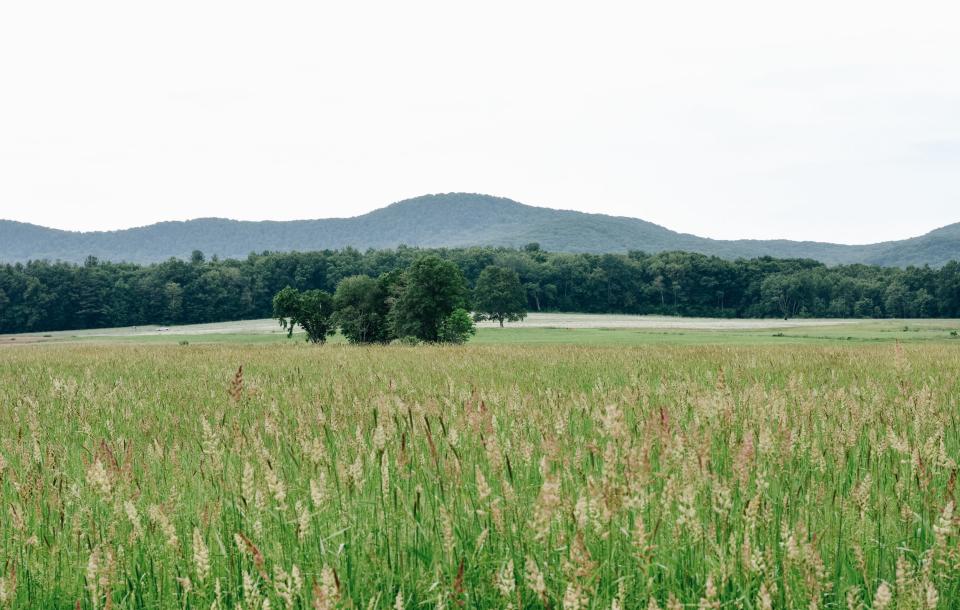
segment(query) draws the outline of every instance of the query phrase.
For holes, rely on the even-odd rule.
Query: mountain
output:
[[[867,245],[850,245],[782,240],[716,240],[676,232],[640,219],[527,206],[508,199],[474,194],[453,193],[415,197],[357,217],[291,221],[239,221],[207,217],[183,222],[166,222],[120,231],[71,232],[0,219],[0,262],[13,262],[40,259],[80,262],[92,255],[104,260],[149,263],[173,257],[187,258],[194,249],[223,258],[242,258],[251,252],[336,249],[351,246],[358,249],[395,247],[401,245],[428,247],[487,245],[516,247],[537,241],[545,251],[606,252],[684,250],[730,258],[765,256],[817,259],[827,264],[863,263],[890,266],[925,265],[937,266],[960,258],[960,222],[915,238]]]

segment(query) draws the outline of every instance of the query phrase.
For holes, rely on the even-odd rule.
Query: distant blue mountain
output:
[[[0,262],[14,262],[41,259],[81,262],[90,255],[104,260],[149,263],[174,257],[187,258],[194,249],[223,258],[241,258],[252,252],[337,249],[350,246],[358,249],[395,247],[402,244],[425,247],[453,247],[483,245],[518,247],[535,241],[549,251],[606,253],[642,250],[650,253],[680,249],[728,258],[771,256],[785,258],[810,258],[829,264],[862,263],[890,266],[926,265],[937,266],[960,258],[960,222],[911,239],[864,245],[850,245],[782,240],[715,240],[676,232],[644,220],[529,206],[508,199],[476,194],[454,193],[424,196],[402,201],[357,217],[290,221],[239,221],[216,218],[204,218],[182,222],[163,222],[143,227],[107,232],[71,232],[0,219]]]

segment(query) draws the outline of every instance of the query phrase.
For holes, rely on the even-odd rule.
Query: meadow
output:
[[[952,608],[960,597],[960,541],[955,507],[956,461],[960,444],[960,346],[937,328],[936,340],[886,341],[849,333],[779,344],[764,330],[765,341],[746,346],[727,339],[703,346],[651,341],[639,345],[511,344],[505,339],[462,346],[312,346],[296,341],[196,343],[59,343],[0,348],[0,608],[290,608],[670,608]],[[910,333],[890,327],[896,339]]]
[[[960,319],[820,319],[796,318],[788,320],[770,319],[693,318],[673,316],[557,313],[529,313],[524,321],[501,328],[494,322],[482,322],[477,325],[477,334],[468,341],[474,345],[547,345],[568,344],[598,346],[620,346],[656,344],[679,345],[725,344],[734,345],[835,344],[839,341],[859,343],[887,342],[894,343],[960,341]],[[0,335],[0,347],[39,343],[213,344],[236,343],[291,343],[275,318],[165,327],[156,326],[128,327]],[[330,343],[346,343],[344,336],[337,334],[329,338]],[[292,340],[303,341],[306,335],[297,329]]]

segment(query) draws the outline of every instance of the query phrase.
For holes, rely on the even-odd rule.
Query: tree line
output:
[[[482,247],[449,249],[401,248],[360,252],[352,248],[314,252],[250,254],[246,259],[208,260],[198,251],[188,260],[175,259],[145,266],[88,259],[83,265],[43,261],[0,265],[0,332],[7,333],[155,324],[185,324],[271,317],[274,296],[288,286],[300,291],[321,290],[334,294],[341,280],[358,275],[374,279],[410,268],[417,260],[429,255],[457,266],[466,284],[465,308],[471,309],[473,292],[484,268],[495,266],[516,272],[529,311],[650,314],[724,317],[960,317],[960,263],[951,262],[938,269],[927,267],[896,268],[860,265],[828,267],[814,260],[762,258],[731,260],[685,252],[606,254],[550,253],[533,244],[520,249]]]

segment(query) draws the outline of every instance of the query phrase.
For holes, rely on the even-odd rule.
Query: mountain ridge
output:
[[[674,231],[643,219],[525,205],[506,198],[466,193],[445,193],[406,199],[359,216],[291,221],[248,221],[211,217],[180,221],[165,221],[129,229],[83,232],[55,229],[18,221],[0,220],[0,262],[8,263],[42,259],[81,262],[89,256],[118,262],[153,263],[173,257],[187,258],[194,249],[223,258],[245,258],[250,252],[336,249],[341,248],[390,248],[404,245],[416,247],[521,246],[535,241],[550,251],[608,253],[641,250],[652,252],[683,250],[734,259],[766,256],[815,259],[830,265],[861,263],[888,266],[926,265],[939,266],[960,258],[960,222],[938,228],[923,235],[900,240],[861,245],[836,244],[831,242],[753,239],[719,240]]]

